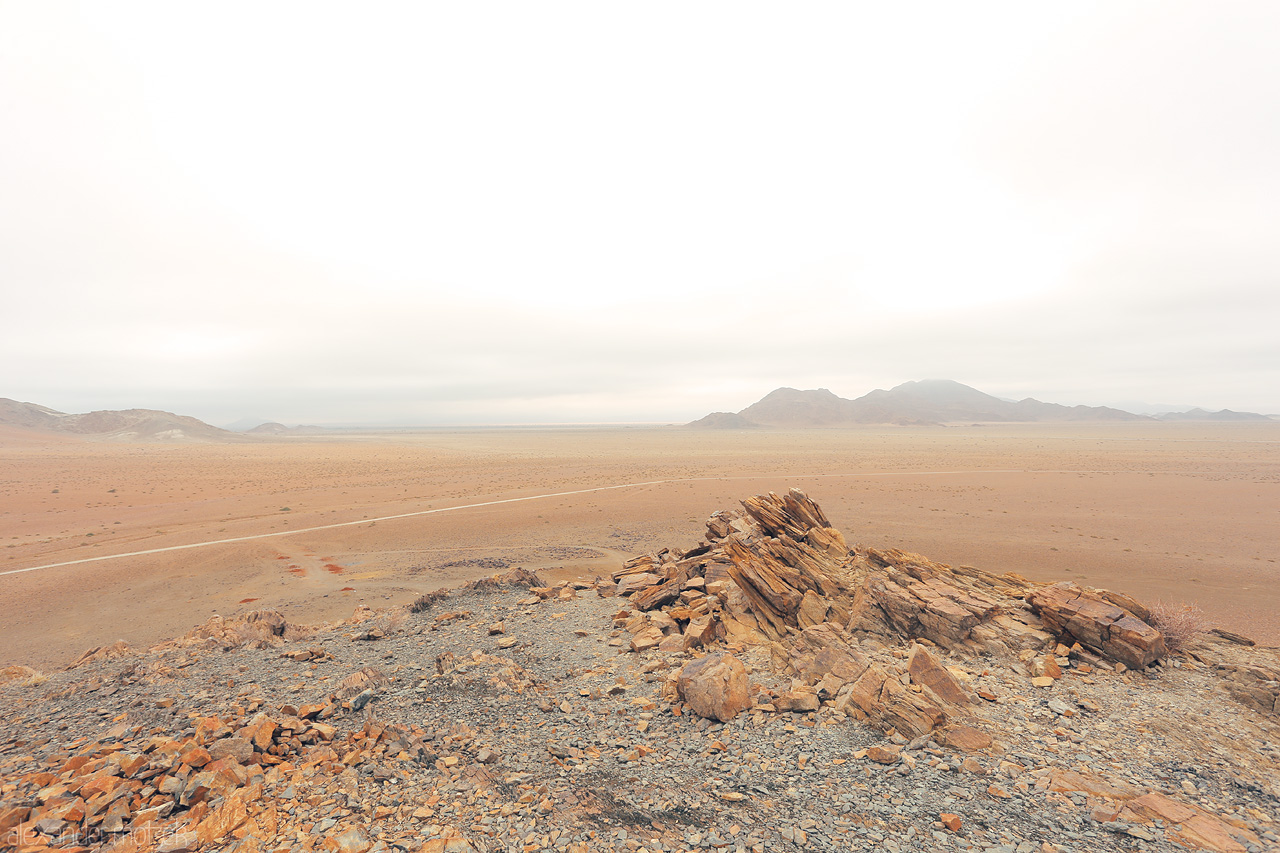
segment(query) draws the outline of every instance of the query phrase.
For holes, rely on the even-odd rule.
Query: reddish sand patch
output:
[[[239,604],[245,604],[253,602],[259,600],[258,598],[246,598],[239,601]]]
[[[333,574],[340,574],[344,571],[344,567],[331,563],[327,563],[323,566],[326,570]]]
[[[300,567],[294,566],[287,570],[292,574],[302,577],[306,576],[306,570]]]
[[[354,591],[354,588],[350,587],[345,587],[338,591],[342,592],[353,591]]]

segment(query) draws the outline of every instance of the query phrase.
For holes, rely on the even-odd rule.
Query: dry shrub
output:
[[[1150,614],[1150,624],[1162,633],[1167,649],[1172,652],[1182,651],[1195,636],[1206,631],[1208,627],[1204,612],[1195,604],[1158,600],[1148,607]]]
[[[16,666],[0,668],[0,685],[17,682],[25,682],[31,678],[38,675],[38,671],[26,666]]]
[[[24,666],[11,666],[0,669],[0,684],[17,684],[21,687],[34,687],[45,683],[49,677],[46,673]]]

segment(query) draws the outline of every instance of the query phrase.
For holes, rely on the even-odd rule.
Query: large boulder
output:
[[[873,664],[853,684],[846,687],[837,701],[837,708],[882,730],[892,729],[909,738],[914,738],[932,731],[945,722],[946,717],[943,709],[921,693],[915,693],[903,685],[896,675]]]
[[[679,673],[677,680],[678,695],[699,716],[726,722],[751,706],[748,677],[744,665],[730,654],[711,654],[686,664]]]

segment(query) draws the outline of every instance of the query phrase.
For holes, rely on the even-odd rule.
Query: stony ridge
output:
[[[18,850],[206,851],[666,851],[987,850],[1002,853],[1103,850],[1271,850],[1280,845],[1278,653],[1233,636],[1204,634],[1178,654],[1167,651],[1140,604],[1114,592],[1045,585],[860,545],[849,549],[814,502],[795,492],[755,497],[710,517],[705,542],[635,557],[613,577],[550,586],[525,570],[422,596],[412,607],[379,613],[362,608],[341,624],[299,627],[272,610],[211,619],[185,636],[145,651],[117,644],[89,651],[65,671],[46,675],[14,668],[0,682],[0,845]]]

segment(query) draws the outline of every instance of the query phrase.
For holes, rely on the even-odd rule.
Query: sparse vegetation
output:
[[[1208,625],[1203,612],[1198,605],[1181,602],[1158,600],[1148,607],[1151,618],[1151,624],[1164,635],[1166,647],[1172,652],[1182,651],[1195,636],[1207,630]]]
[[[49,679],[47,674],[26,666],[8,666],[0,669],[0,685],[12,683],[17,683],[23,687],[32,687],[41,685]]]

